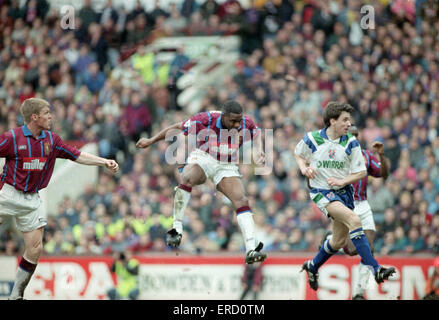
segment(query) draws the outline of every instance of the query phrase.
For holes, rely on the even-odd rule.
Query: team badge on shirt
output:
[[[44,152],[45,156],[48,156],[50,153],[50,144],[51,143],[48,142],[44,143]]]
[[[328,151],[329,157],[330,159],[334,159],[335,155],[335,150],[333,149],[329,149]]]

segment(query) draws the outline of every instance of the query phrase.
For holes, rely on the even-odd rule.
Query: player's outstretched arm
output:
[[[86,152],[81,152],[81,153],[75,162],[85,165],[89,165],[104,166],[108,169],[114,173],[118,171],[119,170],[119,166],[117,162],[115,160],[103,158]]]
[[[181,130],[182,124],[182,122],[178,122],[162,130],[157,134],[151,138],[141,138],[137,141],[136,146],[138,148],[147,148],[153,144],[161,140],[165,139],[166,136],[169,131],[178,129]]]

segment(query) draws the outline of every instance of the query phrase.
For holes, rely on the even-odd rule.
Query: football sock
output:
[[[309,266],[311,270],[312,271],[316,273],[320,267],[322,265],[334,254],[338,252],[338,251],[333,249],[330,244],[330,240],[326,240],[320,248],[318,253],[317,254],[311,261],[309,265]]]
[[[253,214],[249,206],[244,206],[237,209],[236,211],[238,224],[240,228],[244,238],[245,243],[246,251],[247,252],[256,248],[256,241],[254,233],[255,233],[254,226]]]
[[[36,268],[37,264],[30,262],[23,257],[22,257],[18,267],[14,284],[12,291],[10,295],[9,299],[12,300],[23,298],[25,288],[26,288]]]
[[[362,258],[361,262],[369,267],[373,268],[373,274],[375,274],[378,269],[379,265],[375,258],[373,257],[367,238],[364,233],[363,229],[361,227],[349,232],[350,237],[355,247],[357,252]]]
[[[185,185],[181,184],[175,188],[174,205],[173,216],[174,220],[173,222],[173,226],[180,235],[183,231],[183,219],[186,208],[190,199],[192,188]]]
[[[367,286],[370,276],[370,271],[368,266],[362,263],[360,263],[358,271],[358,278],[354,288],[355,295],[359,294],[363,295]]]

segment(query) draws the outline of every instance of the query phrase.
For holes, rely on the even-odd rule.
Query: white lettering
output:
[[[319,299],[326,300],[346,300],[349,298],[350,288],[349,282],[347,281],[349,276],[349,271],[347,267],[343,265],[328,265],[320,268],[321,289],[317,293]]]
[[[25,292],[24,298],[29,300],[42,299],[48,299],[50,300],[54,298],[53,291],[53,287],[47,284],[53,284],[53,278],[54,276],[51,263],[39,262],[35,273],[32,277]]]
[[[366,295],[368,299],[373,300],[394,300],[399,298],[401,286],[399,281],[400,277],[400,271],[396,269],[396,276],[395,274],[386,281],[379,287],[375,280],[370,279],[366,291]]]
[[[76,300],[81,298],[81,292],[85,289],[87,278],[86,274],[82,267],[78,264],[73,262],[65,262],[63,263],[56,263],[52,266],[54,266],[55,279],[54,284],[54,294],[57,299],[72,299]]]
[[[375,29],[375,11],[373,6],[371,5],[364,5],[363,7],[362,5],[360,12],[365,15],[361,18],[360,25],[362,29]]]
[[[217,310],[217,315],[230,314],[234,315],[238,314],[243,315],[250,314],[248,315],[260,314],[264,314],[264,305],[261,305],[259,308],[258,305],[236,305],[232,304],[234,305],[218,305]]]
[[[39,160],[41,159],[33,159],[29,161],[31,162],[23,161],[23,170],[36,170],[40,171],[43,170],[45,163],[45,162]]]
[[[75,10],[73,6],[69,5],[63,5],[60,10],[60,12],[62,16],[60,23],[62,29],[75,29]]]
[[[97,299],[95,298],[104,299],[107,295],[107,291],[115,285],[113,281],[107,265],[103,262],[94,262],[89,264],[90,278],[87,285],[87,289],[84,294],[84,299]]]
[[[402,300],[413,300],[415,291],[419,300],[425,295],[426,281],[422,268],[419,266],[405,266],[401,268],[403,273],[402,284]]]

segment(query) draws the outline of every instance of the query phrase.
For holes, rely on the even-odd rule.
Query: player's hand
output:
[[[114,173],[118,171],[119,170],[119,166],[117,162],[113,160],[109,159],[105,161],[105,167]]]
[[[330,187],[336,186],[337,187],[344,187],[344,182],[342,180],[332,177],[331,177],[327,179],[327,182]]]
[[[144,138],[140,138],[136,144],[136,147],[139,148],[147,148],[153,144],[153,143],[152,139]]]
[[[384,154],[384,144],[382,142],[376,141],[374,142],[373,142],[372,146],[374,151],[379,154]]]
[[[309,166],[305,168],[303,172],[302,170],[302,174],[310,179],[314,179],[316,177],[317,171],[313,168]]]

